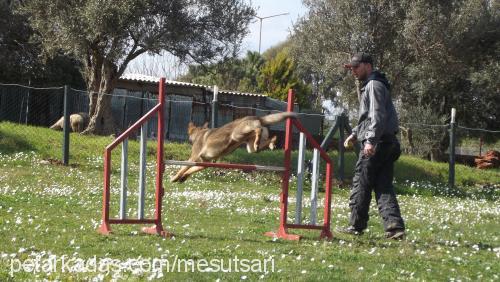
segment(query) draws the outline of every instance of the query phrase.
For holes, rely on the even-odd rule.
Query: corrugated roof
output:
[[[155,84],[159,82],[160,77],[151,76],[147,75],[140,74],[126,73],[121,76],[119,80],[130,81],[140,82],[147,83],[151,83]],[[193,87],[204,88],[208,90],[212,90],[212,86],[183,82],[170,80],[166,80],[166,84],[169,85],[182,86]],[[219,90],[219,93],[227,94],[232,95],[249,96],[262,97],[268,97],[262,94],[250,93],[240,92],[228,90]]]

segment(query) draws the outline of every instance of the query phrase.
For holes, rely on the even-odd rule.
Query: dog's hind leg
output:
[[[276,143],[277,138],[278,137],[274,136],[270,139],[267,139],[266,141],[259,145],[259,150],[256,152],[259,152],[265,149],[269,148],[270,150],[274,150],[275,146],[276,147],[275,143]]]
[[[254,152],[259,150],[259,145],[261,140],[262,132],[263,131],[262,128],[256,128],[255,131],[255,137],[253,145],[254,149]]]

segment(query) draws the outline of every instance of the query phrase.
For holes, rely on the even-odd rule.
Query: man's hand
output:
[[[370,157],[374,155],[375,153],[375,146],[369,143],[365,143],[364,147],[363,152],[365,156]]]
[[[356,138],[354,134],[353,136],[352,133],[344,142],[344,146],[345,148],[349,148],[350,147],[350,143],[354,143],[356,142]]]

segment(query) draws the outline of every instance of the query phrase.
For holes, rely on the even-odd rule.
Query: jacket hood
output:
[[[390,89],[390,84],[385,75],[385,74],[382,73],[378,71],[373,71],[363,83],[362,87],[364,87],[368,82],[372,80],[376,80],[381,82],[388,88],[386,89]]]

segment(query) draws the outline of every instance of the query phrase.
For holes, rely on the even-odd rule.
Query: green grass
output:
[[[247,259],[274,259],[274,272],[262,273],[202,273],[168,272],[164,268],[162,280],[175,281],[190,280],[203,281],[248,279],[315,281],[350,280],[388,281],[397,279],[442,280],[498,280],[500,248],[500,201],[498,195],[500,174],[498,170],[484,171],[457,165],[457,190],[447,190],[447,164],[432,163],[405,155],[396,163],[395,176],[403,216],[407,224],[408,239],[399,243],[383,239],[383,232],[375,204],[371,205],[369,230],[359,238],[335,233],[332,242],[318,241],[319,231],[292,231],[305,237],[299,242],[275,240],[261,235],[278,227],[280,178],[274,173],[248,173],[208,169],[196,175],[185,183],[173,185],[165,182],[164,213],[164,226],[175,234],[175,240],[140,234],[138,226],[112,226],[114,234],[103,237],[96,232],[101,216],[103,172],[102,167],[103,148],[113,140],[107,137],[91,137],[72,134],[70,166],[66,167],[46,160],[60,159],[62,134],[48,129],[0,123],[0,270],[0,281],[37,280],[88,280],[94,278],[146,281],[152,273],[110,273],[100,278],[97,273],[67,273],[60,269],[53,273],[34,273],[23,271],[10,276],[11,264],[37,258],[46,259],[51,255],[68,259],[114,259],[124,262],[131,259],[165,257],[171,265],[176,259],[212,260]],[[347,225],[348,213],[348,188],[336,188],[333,193],[332,227]],[[224,161],[281,165],[283,152],[277,151],[250,155],[239,149]],[[139,146],[134,140],[130,144],[129,217],[136,216],[137,171]],[[147,216],[153,216],[155,143],[148,145]],[[112,217],[118,214],[120,147],[113,153],[112,188]],[[189,145],[170,143],[165,145],[166,158],[185,159],[189,154]],[[356,156],[347,153],[346,176],[351,177]],[[175,167],[166,167],[166,180],[174,171]],[[293,219],[295,206],[291,203],[288,217]],[[307,222],[309,210],[306,206],[303,216]],[[291,191],[296,187],[293,178]],[[290,201],[296,196],[292,191]]]

